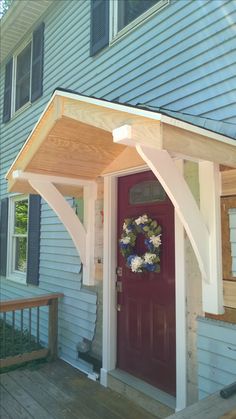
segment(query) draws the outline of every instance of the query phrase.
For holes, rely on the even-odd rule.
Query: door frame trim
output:
[[[108,384],[108,372],[116,368],[117,348],[117,323],[116,300],[116,278],[117,254],[117,181],[119,177],[144,171],[151,170],[147,165],[135,169],[122,171],[104,176],[104,255],[103,278],[103,355],[100,381],[106,388]],[[176,411],[183,409],[187,403],[187,345],[186,336],[187,332],[186,317],[186,294],[184,236],[184,228],[175,210],[175,253],[176,315]],[[183,160],[177,160],[176,163],[180,171],[183,171]]]

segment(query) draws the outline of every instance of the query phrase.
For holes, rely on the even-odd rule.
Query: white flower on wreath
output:
[[[154,236],[154,235],[149,238],[151,239],[149,239],[151,243],[152,243],[154,247],[158,248],[161,244],[161,234],[157,235],[159,236]]]
[[[141,268],[143,264],[143,259],[141,257],[137,256],[135,256],[131,261],[131,268],[132,272],[141,272]]]
[[[156,254],[150,253],[145,253],[144,255],[144,259],[145,263],[151,264],[154,263],[156,256]]]
[[[131,238],[127,236],[128,237],[125,237],[121,239],[120,240],[121,243],[128,244],[130,243]]]
[[[135,222],[137,225],[144,224],[148,222],[148,217],[145,213],[145,215],[138,217],[135,221]]]
[[[123,231],[127,234],[128,234],[132,231],[128,226],[126,222],[124,222],[123,225]]]

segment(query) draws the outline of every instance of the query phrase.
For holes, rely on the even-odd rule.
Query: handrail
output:
[[[53,294],[48,294],[30,298],[19,299],[3,301],[0,302],[0,313],[5,312],[27,308],[37,307],[50,305],[50,301],[60,298],[64,296],[64,294],[60,293],[51,293]]]
[[[62,293],[50,293],[52,294],[41,295],[36,297],[4,301],[0,302],[0,313],[3,313],[3,331],[2,336],[3,356],[0,360],[0,367],[5,367],[24,362],[49,356],[49,360],[54,360],[57,356],[58,321],[58,299],[65,295]],[[37,350],[31,349],[31,352],[24,352],[11,356],[7,355],[6,350],[6,334],[7,316],[6,312],[12,312],[12,320],[9,325],[12,326],[11,339],[13,345],[14,343],[16,317],[16,313],[19,312],[19,321],[20,325],[19,329],[21,344],[21,348],[23,348],[22,343],[24,332],[24,324],[23,320],[24,316],[24,309],[28,310],[28,334],[27,338],[31,343],[31,334],[32,308],[37,308],[36,317],[36,334]],[[46,348],[38,347],[40,341],[39,334],[39,314],[41,306],[48,306],[48,347]]]

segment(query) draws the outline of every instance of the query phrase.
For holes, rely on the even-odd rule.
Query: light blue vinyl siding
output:
[[[226,323],[204,318],[198,318],[198,337],[197,341],[198,351],[198,374],[199,396],[200,399],[219,390],[223,387],[235,381],[236,373],[236,325]]]
[[[172,110],[228,122],[221,130],[232,131],[232,124],[236,122],[235,99],[236,73],[235,42],[236,4],[235,0],[225,1],[218,0],[212,1],[171,1],[169,5],[122,39],[110,46],[94,57],[89,57],[90,27],[90,1],[60,1],[50,8],[45,18],[45,43],[43,97],[2,127],[2,171],[5,173],[34,125],[56,87],[71,89],[82,93],[112,100],[117,99],[121,102],[138,103],[167,108]],[[2,179],[2,192],[6,192],[6,183]],[[1,99],[3,96],[3,81],[1,87]]]
[[[95,293],[86,289],[81,288],[81,266],[80,259],[68,234],[58,218],[45,202],[42,203],[40,254],[40,268],[39,287],[28,286],[19,284],[5,279],[1,279],[1,299],[3,300],[26,297],[54,292],[60,292],[64,294],[64,298],[60,299],[58,316],[59,318],[59,355],[71,363],[81,367],[76,349],[76,345],[85,338],[92,341],[95,331],[97,307],[97,297]],[[40,316],[40,339],[42,343],[47,343],[47,334],[48,330],[47,325],[48,318],[47,313],[47,309],[42,309]],[[28,312],[25,310],[24,321],[24,327],[28,329]],[[34,333],[36,326],[34,313],[32,313],[32,330]],[[8,316],[9,323],[12,316]],[[16,324],[20,324],[17,316],[17,320]],[[83,364],[83,370],[87,366]],[[71,204],[71,199],[67,201]]]
[[[236,1],[171,0],[170,4],[134,30],[93,57],[90,57],[90,0],[67,1],[60,0],[54,2],[42,19],[45,23],[45,39],[43,97],[17,114],[7,123],[1,125],[0,186],[0,197],[7,196],[7,184],[4,176],[42,113],[54,90],[59,87],[102,98],[135,104],[145,104],[193,114],[185,118],[195,121],[194,117],[217,118],[216,122],[205,119],[205,125],[229,135],[235,135],[236,114],[235,109],[236,66],[235,45]],[[79,339],[93,337],[97,310],[96,300],[97,296],[95,288],[90,291],[81,288],[80,260],[68,235],[57,218],[47,206],[42,204],[42,213],[40,275],[40,283],[38,288],[24,286],[2,279],[1,288],[3,298],[14,298],[58,291],[66,294],[59,306],[59,341],[62,356],[71,362],[76,358],[75,346]],[[3,107],[4,73],[5,63],[3,63],[0,78],[0,115]]]

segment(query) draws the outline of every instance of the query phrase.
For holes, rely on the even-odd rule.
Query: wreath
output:
[[[123,229],[121,237],[119,240],[120,251],[126,261],[126,265],[130,268],[132,272],[160,272],[160,257],[161,235],[161,227],[156,221],[151,219],[145,214],[135,219],[135,218],[124,219]],[[147,248],[147,252],[141,256],[135,254],[135,248],[137,236],[141,233],[144,234],[145,238],[144,242]]]

